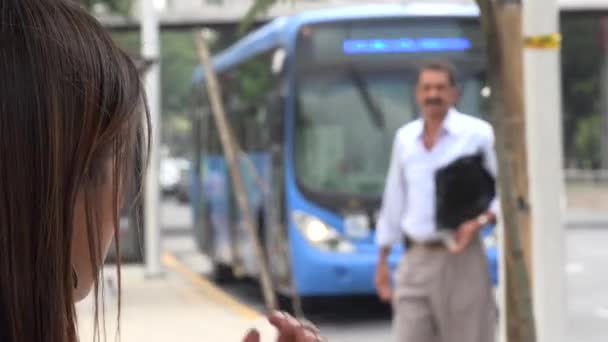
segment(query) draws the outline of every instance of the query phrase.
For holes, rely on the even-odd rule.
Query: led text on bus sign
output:
[[[403,38],[399,39],[384,39],[362,40],[348,40],[344,41],[343,45],[344,53],[349,54],[389,53],[404,53],[427,52],[450,51],[462,51],[470,49],[472,45],[468,39],[462,38],[420,38],[416,39],[408,38]]]

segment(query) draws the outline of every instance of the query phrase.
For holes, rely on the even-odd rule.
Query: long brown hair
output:
[[[74,284],[71,255],[74,213],[77,194],[84,194],[90,262],[96,275],[102,267],[102,252],[99,245],[100,224],[96,209],[100,207],[100,184],[110,178],[113,187],[114,227],[118,227],[118,210],[123,201],[123,191],[131,180],[137,153],[146,153],[137,149],[142,131],[149,130],[149,120],[142,119],[141,112],[147,112],[138,72],[128,56],[116,47],[104,29],[78,6],[66,0],[0,0],[0,342],[74,342],[78,340],[73,296]],[[112,175],[106,175],[108,160],[113,160]],[[99,278],[93,287],[97,304]]]

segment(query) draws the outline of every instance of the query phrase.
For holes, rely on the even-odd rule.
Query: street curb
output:
[[[581,230],[588,229],[601,229],[608,228],[608,220],[584,220],[576,221],[578,220],[574,220],[570,221],[566,221],[563,226],[568,229],[577,229]]]
[[[263,316],[260,312],[243,303],[202,276],[189,268],[183,263],[172,253],[167,252],[163,255],[162,260],[163,264],[169,269],[185,278],[206,295],[216,302],[223,305],[243,318],[253,321],[261,319]]]

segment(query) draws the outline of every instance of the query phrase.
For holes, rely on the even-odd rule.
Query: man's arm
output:
[[[405,208],[406,194],[405,183],[403,180],[404,175],[401,163],[401,157],[403,153],[398,132],[394,140],[391,156],[390,164],[384,191],[382,205],[376,228],[376,244],[381,247],[389,247],[401,238],[401,219]]]
[[[381,264],[388,263],[388,258],[391,252],[392,248],[392,246],[383,246],[385,247],[380,247],[379,257],[378,260],[378,264]]]
[[[391,246],[384,246],[386,247],[381,247],[378,262],[376,267],[376,271],[374,281],[377,293],[380,299],[385,302],[390,302],[392,298],[392,289],[390,269],[388,262],[388,257],[391,251]]]
[[[490,127],[488,135],[485,140],[483,145],[484,161],[486,169],[487,169],[498,183],[498,174],[497,159],[495,147],[495,138],[493,129]],[[496,221],[497,216],[500,212],[500,203],[497,194],[492,201],[488,209],[479,219],[481,220],[480,223],[486,223],[481,225],[484,226],[488,223],[492,223]],[[482,222],[482,221],[487,220],[487,222]]]
[[[404,176],[400,159],[402,155],[401,145],[399,141],[399,133],[397,133],[393,146],[388,174],[384,192],[382,205],[376,231],[376,242],[380,249],[375,278],[375,284],[379,298],[387,302],[391,300],[392,296],[392,288],[388,258],[390,254],[392,245],[401,238],[401,218],[404,213],[405,193],[405,183],[402,181]]]

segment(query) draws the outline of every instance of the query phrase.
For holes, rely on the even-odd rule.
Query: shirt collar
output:
[[[449,135],[457,134],[458,129],[458,123],[456,118],[459,112],[453,107],[448,110],[448,112],[442,123],[442,130]],[[419,135],[420,139],[424,133],[424,119],[421,119],[421,123],[420,128]]]
[[[457,121],[458,112],[454,107],[450,108],[443,122],[443,129],[449,133],[447,134],[453,134],[457,133],[458,129],[458,119]]]

